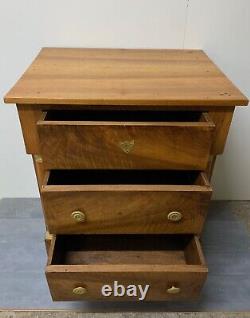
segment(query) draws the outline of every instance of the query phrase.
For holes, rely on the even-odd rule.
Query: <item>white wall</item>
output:
[[[74,0],[70,1],[62,0],[21,0],[0,0],[0,96],[4,95],[26,68],[42,46],[96,47],[157,48],[203,48],[210,56],[246,95],[250,96],[250,43],[249,39],[250,0],[124,0]],[[0,105],[0,197],[23,197],[38,196],[36,182],[31,159],[25,153],[20,127],[15,107],[11,105],[5,105]],[[213,180],[215,191],[214,198],[225,199],[250,199],[250,173],[249,169],[250,155],[250,145],[248,141],[250,134],[250,128],[248,124],[250,117],[250,108],[237,108],[229,138],[224,155],[218,159]]]

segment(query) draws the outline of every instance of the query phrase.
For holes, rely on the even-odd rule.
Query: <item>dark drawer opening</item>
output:
[[[163,111],[143,110],[139,111],[133,110],[121,110],[117,111],[113,110],[62,110],[48,110],[44,119],[46,121],[112,121],[135,122],[195,122],[204,121],[203,114],[202,112],[194,111]]]
[[[197,238],[191,235],[167,235],[162,235],[57,235],[51,265],[85,265],[124,264],[136,264],[173,265],[178,264],[197,265],[202,265],[202,260],[199,251],[199,247],[197,242]]]
[[[131,184],[138,185],[151,185],[155,184],[160,185],[204,185],[199,171],[189,171],[167,170],[97,170],[51,170],[48,178],[47,185],[96,185],[100,184],[105,185],[127,185]]]

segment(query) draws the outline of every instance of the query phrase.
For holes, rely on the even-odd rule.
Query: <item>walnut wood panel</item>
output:
[[[42,187],[41,194],[47,225],[50,232],[59,234],[68,233],[80,234],[81,233],[200,233],[203,227],[207,212],[207,207],[211,196],[212,190],[207,180],[206,176],[202,173],[200,184],[188,185],[46,185]],[[179,211],[182,215],[182,219],[177,222],[169,221],[168,216],[171,211]],[[80,211],[84,213],[85,218],[84,222],[77,222],[72,216],[73,211]]]
[[[216,126],[215,130],[214,139],[214,140],[211,151],[212,154],[219,154],[223,153],[227,138],[232,119],[233,118],[234,108],[230,109],[232,110],[222,111],[210,112],[209,115],[212,119]]]
[[[138,297],[115,297],[112,295],[109,297],[104,297],[101,293],[102,286],[108,284],[112,286],[116,280],[125,287],[132,284],[145,286],[146,284],[150,285],[145,301],[156,300],[171,300],[192,299],[197,298],[206,279],[207,273],[207,269],[198,239],[195,237],[191,247],[187,252],[183,251],[184,258],[180,263],[179,253],[177,257],[176,251],[172,251],[172,256],[171,258],[165,258],[165,264],[155,256],[155,252],[159,258],[159,253],[153,250],[148,251],[148,256],[146,257],[147,252],[138,250],[137,253],[137,261],[135,257],[132,264],[123,260],[124,255],[127,251],[118,251],[113,263],[105,264],[98,263],[98,259],[92,258],[90,262],[84,265],[58,264],[53,264],[53,260],[56,254],[61,253],[57,249],[54,239],[51,245],[50,254],[46,271],[46,275],[53,300],[117,300],[121,301],[136,300],[138,301]],[[73,289],[80,286],[86,288],[86,294],[82,295],[77,295],[73,293]],[[180,288],[180,293],[176,294],[169,294],[166,290],[173,286]],[[191,253],[195,254],[193,256],[189,255],[187,261],[184,256]],[[166,250],[167,255],[171,252]],[[151,262],[154,258],[155,263]],[[103,254],[106,254],[104,249]]]
[[[37,132],[37,128],[36,123],[41,117],[43,110],[52,109],[76,109],[76,107],[83,109],[97,109],[98,106],[80,105],[23,105],[17,105],[18,112],[23,134],[24,142],[25,142],[26,152],[32,154],[38,154],[40,150],[39,147],[39,140]],[[234,107],[228,108],[224,108],[223,112],[218,110],[224,107],[220,107],[219,109],[215,109],[215,111],[209,113],[209,114],[216,126],[215,131],[214,139],[212,149],[212,153],[217,154],[222,153],[225,145],[227,136],[231,122],[234,110]],[[209,111],[205,106],[198,106],[195,108],[188,107],[190,108],[177,107],[184,111],[188,109],[193,110],[198,109],[201,111]],[[127,109],[137,109],[146,110],[145,106],[137,106],[133,107],[123,106],[118,107],[122,110]],[[103,106],[102,109],[109,110],[115,109],[113,106]],[[159,110],[164,107],[153,106],[155,107],[146,107],[152,110],[158,108]],[[177,109],[172,107],[168,107],[168,109]]]
[[[39,140],[37,132],[37,128],[36,124],[37,122],[41,117],[42,112],[38,109],[36,109],[31,105],[17,105],[17,107],[19,118],[21,125],[26,151],[29,154],[39,154]]]
[[[183,251],[155,251],[150,253],[146,251],[140,251],[139,256],[137,251],[126,251],[126,253],[121,253],[121,251],[115,251],[111,250],[111,251],[94,251],[84,251],[84,253],[80,251],[73,251],[67,253],[67,260],[70,260],[70,264],[74,265],[89,264],[95,263],[96,264],[121,264],[138,264],[139,258],[142,264],[148,264],[155,265],[157,262],[157,265],[164,265],[168,264],[173,265],[182,264],[186,264],[185,257]],[[149,257],[151,253],[154,257]]]
[[[120,105],[195,105],[224,106],[247,105],[248,100],[227,78],[207,56],[202,50],[165,50],[133,49],[97,49],[43,48],[32,64],[12,89],[5,96],[5,103],[44,104],[82,104],[103,105],[107,104]]]
[[[17,105],[18,112],[23,134],[24,142],[25,142],[26,152],[30,154],[40,154],[39,139],[37,131],[37,121],[41,119],[42,111],[50,109],[74,109],[79,108],[83,110],[92,109],[97,109],[98,106],[82,105]],[[225,107],[222,111],[218,110],[224,108],[220,107],[209,113],[210,118],[211,117],[213,121],[216,126],[215,131],[212,149],[212,153],[219,154],[223,152],[234,111],[234,107]],[[151,107],[149,106],[146,108],[142,106],[134,106],[136,107],[128,106],[115,107],[121,110],[126,110],[130,109],[139,110],[137,109],[144,110],[149,109],[151,110],[156,109],[160,110],[164,107],[155,106]],[[209,107],[201,106],[195,108],[189,107],[178,107],[178,109],[184,111],[188,109],[192,111],[196,110],[203,111],[207,112]],[[109,111],[115,108],[113,106],[103,106],[102,109]],[[177,109],[172,107],[164,108],[166,109],[173,110]]]
[[[94,270],[89,269],[79,269],[79,272],[69,272],[65,266],[65,272],[57,272],[57,268],[53,267],[49,268],[46,273],[48,283],[53,300],[59,300],[63,301],[68,300],[81,300],[124,301],[138,301],[138,297],[134,298],[128,297],[104,297],[100,292],[102,286],[107,284],[112,286],[116,280],[125,286],[142,284],[141,285],[149,284],[151,286],[145,301],[170,301],[189,299],[196,299],[198,296],[207,276],[206,269],[199,266],[193,266],[193,273],[191,266],[179,265],[169,269],[165,266],[147,266],[142,266],[138,269],[134,264],[133,266],[121,267],[120,271],[116,270],[112,271],[112,268],[102,266],[104,269],[98,267]],[[74,288],[82,285],[86,288],[87,286],[88,291],[86,295],[76,295],[71,292]],[[166,290],[172,287],[173,281],[183,292],[175,295],[168,294]]]
[[[44,161],[44,165],[46,169],[96,169],[102,168],[127,169],[175,169],[198,170],[205,170],[208,163],[210,150],[213,138],[214,125],[206,115],[204,121],[198,122],[110,122],[58,121],[40,120],[37,124],[40,143],[41,154]]]
[[[197,265],[206,263],[205,260],[199,240],[197,236],[193,236],[195,237],[191,240],[189,242],[185,248],[184,252],[186,261],[189,264],[197,264]]]

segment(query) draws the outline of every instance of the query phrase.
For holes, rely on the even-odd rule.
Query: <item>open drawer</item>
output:
[[[117,111],[79,110],[50,110],[43,113],[42,118],[37,123],[42,158],[46,169],[148,169],[172,169],[205,170],[207,166],[215,126],[207,113],[178,111],[149,111],[121,110]]]
[[[136,301],[193,299],[198,296],[207,276],[207,268],[199,241],[196,236],[187,235],[87,235],[61,235],[53,237],[46,271],[46,275],[53,300],[132,300]]]
[[[212,193],[210,185],[205,173],[194,171],[157,170],[70,170],[50,170],[46,175],[44,183],[41,189],[41,195],[47,226],[50,233],[57,234],[87,234],[158,233],[201,233],[206,216],[208,204]]]

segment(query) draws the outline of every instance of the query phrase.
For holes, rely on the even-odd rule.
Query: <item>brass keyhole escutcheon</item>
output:
[[[74,221],[78,223],[82,223],[86,221],[86,216],[84,212],[77,210],[78,211],[74,211],[71,213],[71,217],[75,220]]]
[[[41,155],[34,155],[34,160],[38,163],[42,163],[43,161]]]
[[[119,146],[123,151],[124,152],[127,154],[132,150],[135,144],[135,141],[133,140],[124,140],[126,141],[119,142]]]
[[[73,289],[73,294],[79,295],[83,295],[87,293],[87,289],[84,287],[80,286]]]
[[[173,286],[167,289],[167,293],[172,294],[176,294],[180,293],[180,288]]]
[[[167,217],[169,221],[173,222],[177,222],[181,220],[182,218],[182,213],[177,211],[173,211],[167,214],[169,215]]]

